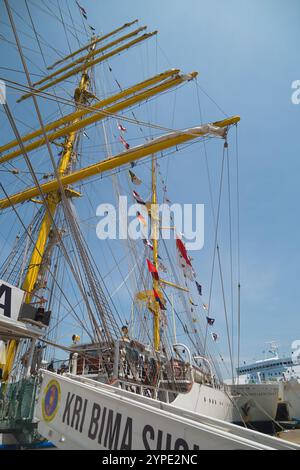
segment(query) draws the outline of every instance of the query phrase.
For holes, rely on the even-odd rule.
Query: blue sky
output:
[[[300,153],[299,132],[300,105],[293,105],[291,101],[291,82],[300,78],[298,51],[300,40],[299,23],[300,5],[298,0],[251,0],[213,0],[209,2],[190,0],[184,2],[176,0],[128,1],[115,0],[105,1],[81,0],[80,4],[87,10],[89,24],[96,28],[96,32],[107,32],[130,20],[137,18],[151,30],[159,30],[158,39],[150,40],[147,46],[141,46],[141,53],[136,49],[121,57],[119,65],[112,60],[113,71],[124,86],[171,67],[178,67],[183,71],[199,70],[198,83],[228,115],[240,114],[239,132],[241,280],[242,288],[242,358],[246,360],[258,359],[268,340],[278,340],[283,351],[288,351],[292,340],[300,338],[299,324],[300,302],[299,292],[300,266],[299,182],[300,168],[299,157]],[[208,207],[207,183],[205,174],[199,160],[201,149],[199,145],[196,150],[187,150],[185,159],[177,157],[170,158],[168,184],[171,200],[183,202],[204,202]],[[190,94],[184,90],[171,98],[163,98],[166,107],[152,106],[149,119],[165,126],[182,128],[199,124],[199,110],[195,103],[196,89],[191,85]],[[207,206],[206,241],[203,251],[194,256],[196,268],[208,290],[213,232],[211,217]],[[36,9],[33,1],[31,8],[39,31],[63,52],[66,43],[63,28],[58,28]],[[216,189],[222,146],[208,145],[214,189]],[[223,118],[222,112],[201,93],[203,117],[207,122]],[[1,43],[2,64],[21,69],[20,61],[6,43]],[[11,5],[20,13],[25,15],[24,4],[19,0],[11,0]],[[2,76],[21,81],[20,76],[0,70]],[[225,235],[223,250],[224,260],[228,259],[228,240]],[[24,113],[11,104],[17,115],[24,120]],[[3,2],[0,7],[1,17],[7,23]],[[41,57],[29,54],[42,67]],[[2,131],[9,132],[1,115]],[[24,44],[32,46],[31,40],[23,36]],[[231,142],[233,147],[232,158],[234,158],[234,129]],[[227,269],[225,282],[227,290],[229,285]],[[1,35],[8,31],[1,25]],[[76,46],[69,34],[72,49]],[[1,133],[1,141],[7,141],[6,137]],[[21,26],[20,18],[16,18],[17,24]],[[69,1],[70,6],[74,9],[74,2]],[[32,64],[31,72],[37,72]],[[66,2],[60,2],[64,9]],[[32,111],[31,122],[35,119]]]

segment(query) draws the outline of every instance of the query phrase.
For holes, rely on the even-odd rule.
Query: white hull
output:
[[[242,384],[230,386],[230,390],[235,403],[237,405],[234,409],[232,422],[240,422],[242,417],[242,422],[249,423],[263,422],[275,420],[277,409],[279,393],[279,386],[277,383],[267,384],[260,383],[262,384]]]
[[[281,449],[286,448],[295,449],[299,447],[272,437],[268,436],[181,408],[114,387],[76,376],[60,376],[45,370],[37,410],[37,416],[39,420],[39,432],[58,447],[62,449],[118,449],[177,450],[192,449],[197,450],[212,449]]]
[[[300,383],[295,380],[291,380],[284,382],[280,382],[280,387],[279,396],[280,400],[287,403],[290,419],[295,420],[300,420]]]
[[[190,392],[183,394],[179,394],[176,399],[172,403],[173,406],[191,411],[198,414],[207,416],[229,422],[232,422],[233,414],[233,404],[229,397],[224,391],[204,385],[194,383]]]
[[[177,407],[187,409],[196,413],[202,414],[226,421],[236,423],[260,423],[275,420],[277,408],[279,388],[278,384],[261,384],[241,385],[227,386],[227,392],[214,388],[194,383],[191,391],[187,394],[179,394],[172,404]]]

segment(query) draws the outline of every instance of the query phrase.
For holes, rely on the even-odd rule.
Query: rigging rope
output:
[[[240,275],[240,205],[239,182],[239,165],[238,142],[238,129],[236,126],[236,183],[237,205],[237,245],[238,271],[237,300],[237,323],[238,323],[237,327],[238,333],[237,331],[238,336],[237,345],[237,366],[239,369],[240,363],[240,344],[241,332],[240,297],[241,282]],[[239,381],[239,374],[236,379]]]
[[[220,214],[221,200],[222,189],[223,179],[224,161],[225,157],[225,144],[224,142],[221,170],[219,188],[217,215],[215,228],[215,232],[213,252],[213,258],[211,271],[210,284],[209,292],[208,311],[207,315],[210,316],[211,303],[213,283],[214,274],[215,260],[215,259],[218,243],[217,239],[219,223]],[[204,355],[205,353],[207,340],[208,328],[208,322],[206,325],[205,339],[204,348]]]
[[[230,249],[230,266],[231,288],[231,302],[232,332],[231,343],[233,348],[234,335],[233,330],[234,321],[233,318],[233,268],[232,261],[233,257],[232,250],[232,227],[231,204],[230,174],[229,171],[229,158],[228,145],[226,148],[227,169],[228,191],[229,198],[228,199],[229,221],[229,227]],[[206,145],[204,140],[203,144],[205,159],[206,169],[208,182],[210,202],[211,206],[213,221],[216,232],[217,230],[217,224],[214,205],[213,199],[212,186],[209,168],[208,163],[208,159]],[[202,111],[198,89],[200,88],[198,84],[196,79],[195,81],[199,111],[200,115],[200,122],[203,123]],[[220,248],[218,248],[218,254],[220,266],[219,267],[221,270],[221,265]],[[210,298],[211,299],[212,279],[211,277]],[[215,103],[222,112],[226,115],[216,103]],[[211,300],[208,302],[210,307]],[[219,209],[217,217],[219,218]],[[208,324],[205,329],[208,330]],[[217,237],[216,242],[217,244]],[[206,335],[207,337],[207,330]]]
[[[65,23],[63,18],[62,13],[60,6],[59,0],[57,0],[57,3],[61,19],[61,20],[65,34],[67,43],[68,44],[69,52],[72,53],[71,47],[70,44],[68,37]]]
[[[234,355],[234,305],[233,282],[233,260],[232,237],[232,224],[231,201],[231,195],[230,172],[230,166],[229,149],[228,145],[226,150],[227,170],[227,174],[228,194],[229,228],[229,241],[230,263],[230,288],[231,310],[231,336],[232,358]]]
[[[227,335],[229,351],[230,361],[231,365],[232,379],[233,384],[234,382],[234,372],[233,363],[232,350],[230,337],[229,324],[227,313],[226,303],[224,285],[222,270],[220,260],[219,250],[219,246],[217,244],[217,250],[218,260],[220,275],[222,291],[222,294],[224,309],[226,324]]]
[[[82,285],[82,280],[79,273],[75,270],[72,262],[66,249],[60,233],[57,227],[49,207],[45,196],[42,191],[34,170],[26,152],[22,139],[15,124],[7,103],[3,105],[7,113],[8,117],[20,146],[27,164],[30,170],[35,183],[39,190],[45,207],[52,223],[61,246],[61,248],[68,263],[78,287],[85,300],[90,320],[94,324],[96,335],[100,338],[99,334],[93,313],[90,308],[87,296]],[[36,98],[33,94],[33,100],[38,117],[46,142],[50,157],[60,188],[63,207],[66,207],[66,198],[64,189],[61,183],[52,151],[48,138],[46,134],[43,122],[37,102]],[[23,53],[9,5],[8,0],[4,0],[19,51],[29,87],[32,87],[32,84]]]
[[[12,204],[12,208],[16,215],[24,230],[30,239],[33,245],[35,245],[35,241],[32,236],[28,229],[25,225],[14,204]],[[76,314],[73,307],[66,296],[57,280],[55,278],[53,274],[49,268],[49,273],[53,279],[56,284],[56,285],[64,297],[69,306],[73,311],[73,312],[76,317]],[[9,196],[6,191],[1,182],[0,181],[0,185],[6,197],[9,199]],[[38,254],[39,252],[40,256],[42,256],[40,252],[37,247]],[[77,319],[80,321],[79,317]],[[87,333],[89,334],[88,330]]]
[[[55,49],[52,44],[47,41],[46,40],[40,33],[37,33],[44,45],[48,47],[54,51],[55,53],[61,57],[64,57],[64,53],[59,51],[56,47]],[[30,24],[25,20],[23,16],[18,13],[12,6],[11,9],[18,17],[19,17],[21,21],[27,25],[29,28],[30,26]],[[25,32],[19,29],[20,32],[24,35],[32,39],[34,37]],[[9,25],[5,23],[8,27],[9,27]]]
[[[28,13],[33,30],[35,35],[36,41],[38,45],[40,51],[44,64],[44,65],[47,70],[47,64],[44,56],[38,36],[33,20],[28,4],[27,0],[25,0],[25,2]],[[63,113],[59,101],[57,101],[58,106],[61,116],[63,116]],[[53,92],[57,99],[57,97],[56,92],[55,91]]]

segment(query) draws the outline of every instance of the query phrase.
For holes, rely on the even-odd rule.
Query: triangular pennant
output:
[[[196,280],[195,282],[199,295],[202,296],[202,287]]]
[[[146,259],[147,263],[149,272],[150,272],[155,280],[159,280],[159,276],[156,268],[151,262],[148,258]]]
[[[121,143],[122,143],[126,150],[127,150],[131,147],[130,146],[120,134],[119,139]]]
[[[211,335],[214,341],[216,342],[219,338],[218,334],[214,333],[211,333]]]
[[[79,8],[81,13],[86,20],[87,20],[87,14],[85,9],[81,6],[80,5],[76,0],[76,3]]]
[[[194,276],[194,274],[191,262],[189,258],[184,244],[180,238],[176,237],[176,247],[178,251],[180,262],[180,266],[181,266],[183,270],[184,276],[191,280],[193,280]]]
[[[155,289],[153,289],[154,297],[155,299],[159,304],[161,310],[166,310],[166,308],[161,300],[159,295]]]
[[[131,182],[136,185],[140,185],[142,182],[130,169],[129,171],[129,175],[131,179]]]
[[[143,242],[145,246],[149,247],[152,251],[153,250],[153,246],[149,240],[148,239],[144,239],[143,237]]]
[[[137,203],[144,205],[146,205],[146,203],[141,197],[134,189],[132,192],[133,196]]]
[[[118,122],[117,126],[120,131],[122,132],[126,132],[127,130],[122,124]]]
[[[147,226],[147,222],[140,212],[138,211],[136,214],[138,219],[143,226],[145,227]]]
[[[159,261],[158,264],[159,270],[165,273],[169,272],[167,270],[167,269],[162,262]]]

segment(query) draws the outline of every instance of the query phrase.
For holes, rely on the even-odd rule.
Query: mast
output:
[[[45,193],[46,195],[44,202],[47,209],[40,225],[38,235],[31,256],[26,275],[21,288],[25,291],[25,303],[30,304],[35,292],[40,286],[39,277],[42,277],[45,272],[42,265],[45,260],[47,247],[50,239],[52,225],[57,208],[61,201],[61,187],[60,180],[71,172],[71,165],[74,153],[73,150],[77,135],[80,129],[91,123],[83,119],[81,115],[75,114],[86,104],[88,96],[87,92],[89,84],[89,77],[87,71],[92,66],[141,42],[156,34],[156,31],[142,36],[95,59],[95,55],[99,54],[125,40],[138,34],[146,28],[143,27],[119,38],[98,50],[95,49],[96,43],[101,41],[92,39],[85,49],[88,49],[88,54],[52,74],[45,77],[39,83],[46,81],[49,82],[37,90],[30,88],[30,92],[20,98],[19,102],[30,96],[37,91],[41,91],[50,87],[82,71],[82,73],[79,85],[74,91],[75,111],[70,117],[69,124],[61,136],[65,136],[64,149],[57,170],[58,180],[59,186]],[[3,379],[8,380],[11,373],[18,346],[17,340],[10,340],[8,348],[8,358],[7,363],[3,371]],[[74,197],[80,194],[69,188],[64,188],[67,197]],[[134,21],[109,34],[107,37],[135,23]],[[160,82],[160,77],[155,78],[148,83]],[[100,115],[94,117],[94,122],[99,121]],[[175,71],[165,74],[172,77]],[[35,341],[32,341],[31,346],[32,352],[33,350]],[[83,125],[79,127],[79,121],[83,121]],[[61,75],[61,73],[70,69],[71,70]],[[49,142],[54,140],[48,139]],[[56,79],[49,81],[52,78]],[[56,78],[57,74],[60,76]],[[143,88],[144,84],[140,86]]]
[[[157,195],[156,172],[156,156],[154,153],[152,156],[152,189],[151,212],[151,231],[153,246],[153,261],[156,271],[158,271],[158,218]],[[158,302],[154,302],[153,332],[154,350],[159,352],[160,348],[160,308]],[[158,292],[159,285],[159,281],[154,276],[153,281],[153,289]]]
[[[30,304],[42,265],[47,243],[52,225],[52,221],[61,198],[60,193],[57,191],[47,195],[46,200],[48,208],[41,223],[37,239],[29,263],[27,273],[22,285],[22,290],[26,291],[25,299],[25,303]],[[61,176],[68,173],[73,152],[73,147],[78,133],[74,131],[66,138],[65,147],[58,168],[58,174]],[[3,372],[3,379],[6,380],[9,378],[13,365],[18,345],[17,340],[11,340],[9,344],[9,358]],[[78,87],[75,92],[75,97],[76,109],[84,98],[84,92],[88,89],[89,78],[85,68]],[[34,349],[35,340],[32,340],[31,349]]]
[[[41,266],[47,242],[52,224],[52,219],[61,200],[61,195],[57,191],[49,194],[46,199],[52,218],[48,212],[46,212],[41,225],[37,239],[30,261],[29,266],[22,288],[26,293],[25,303],[30,303]],[[66,140],[63,153],[58,168],[58,174],[62,176],[68,173],[70,169],[70,164],[73,153],[73,149],[77,135],[77,131],[75,131],[70,133]],[[82,75],[78,88],[75,91],[76,98],[75,102],[77,107],[83,101],[84,93],[87,90],[89,82],[89,77],[87,73],[87,67]],[[73,122],[75,124],[78,119]]]

